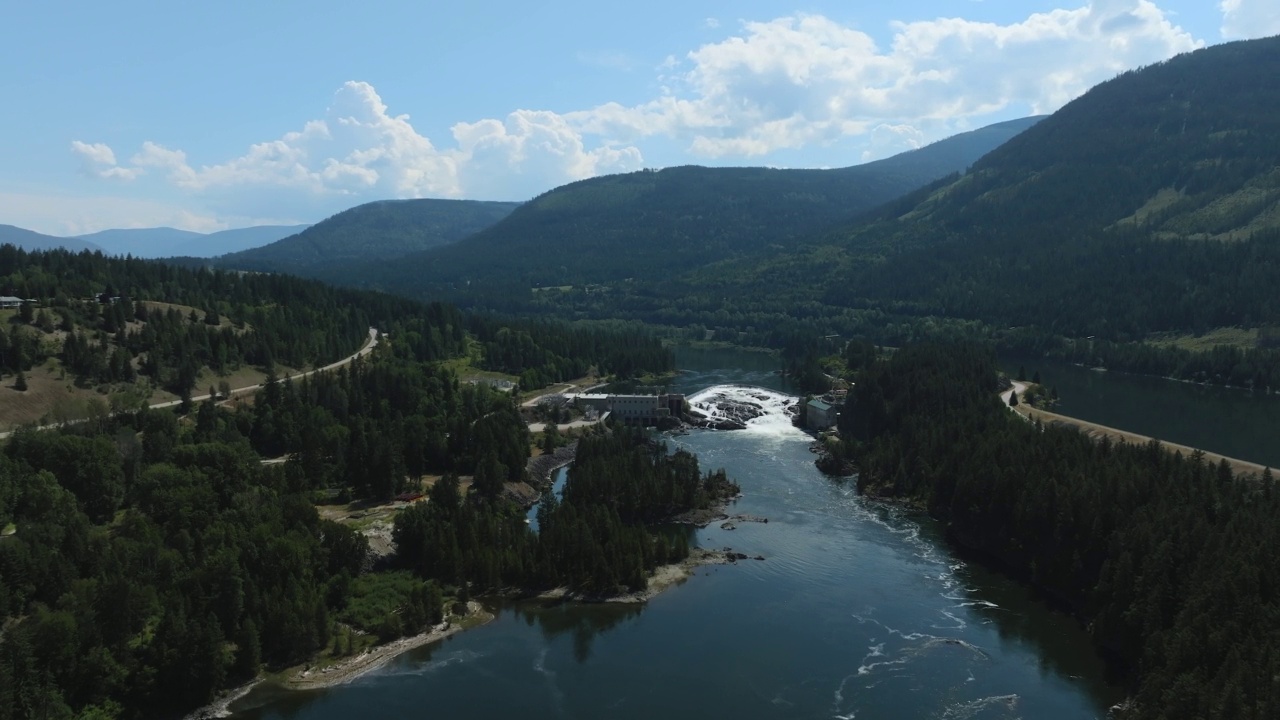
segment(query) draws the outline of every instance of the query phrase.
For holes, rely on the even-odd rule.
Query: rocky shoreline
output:
[[[294,672],[281,683],[284,688],[295,690],[309,690],[325,688],[349,682],[382,666],[397,656],[413,649],[439,641],[464,630],[486,624],[496,618],[477,602],[470,601],[465,624],[454,621],[446,621],[423,633],[369,648],[361,654],[332,665],[317,669],[308,667]]]
[[[574,440],[568,444],[558,448],[551,454],[545,454],[531,458],[527,461],[526,470],[534,487],[541,491],[549,489],[555,471],[572,463],[576,456],[578,441]]]

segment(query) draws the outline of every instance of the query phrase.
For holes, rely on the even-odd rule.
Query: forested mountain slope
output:
[[[1018,347],[1037,354],[1062,342],[1062,337],[1098,339],[1064,350],[1074,361],[1214,382],[1260,374],[1280,380],[1270,361],[1239,374],[1227,355],[1208,373],[1192,369],[1192,358],[1140,348],[1123,359],[1097,342],[1140,342],[1155,333],[1189,336],[1220,327],[1273,328],[1280,323],[1280,304],[1274,291],[1280,252],[1280,86],[1258,80],[1280,72],[1280,38],[1219,45],[1125,74],[1097,87],[975,163],[968,174],[943,179],[812,238],[796,251],[724,261],[643,287],[616,284],[606,292],[539,293],[533,303],[552,312],[581,317],[608,316],[708,331],[726,339],[777,345],[781,336],[863,335],[894,345],[927,336],[979,333],[1001,338],[1018,326]]]
[[[1254,326],[1280,321],[1280,306],[1273,293],[1280,252],[1280,86],[1260,80],[1280,74],[1280,37],[1215,46],[1124,74],[1097,87],[979,161],[967,175],[885,207],[872,222],[829,235],[826,241],[846,254],[840,272],[831,274],[823,301],[840,306],[873,300],[913,312],[971,317],[999,323],[1044,325],[1062,333],[1132,339],[1153,331],[1199,331],[1222,325]]]
[[[215,262],[218,266],[239,269],[290,273],[315,276],[319,267],[332,269],[340,275],[353,262],[371,260],[384,261],[455,242],[487,227],[507,216],[520,203],[427,199],[374,201],[346,210],[296,234],[265,246],[221,257]]]
[[[557,188],[530,201],[501,222],[458,243],[407,258],[393,265],[371,264],[324,276],[337,282],[355,282],[405,294],[457,298],[505,296],[507,289],[611,282],[625,279],[652,280],[725,259],[784,251],[820,229],[853,216],[947,174],[962,170],[988,151],[1036,122],[1039,118],[1023,118],[967,133],[877,162],[835,170],[792,170],[761,168],[713,168],[689,166],[587,179]]]

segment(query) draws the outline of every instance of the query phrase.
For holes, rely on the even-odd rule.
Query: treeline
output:
[[[481,368],[518,375],[520,387],[528,389],[540,388],[553,383],[582,377],[593,370],[599,375],[614,375],[622,379],[631,378],[644,373],[662,373],[674,370],[674,357],[649,330],[637,325],[610,324],[574,325],[554,321],[518,320],[472,314],[468,328],[484,348]]]
[[[0,613],[0,718],[149,718],[175,716],[209,700],[215,691],[254,676],[262,665],[280,667],[305,660],[329,642],[335,614],[346,606],[349,579],[360,572],[368,549],[365,538],[349,528],[319,518],[305,495],[292,488],[281,470],[263,466],[244,440],[234,441],[234,425],[221,427],[218,440],[202,442],[165,412],[145,411],[108,420],[99,428],[81,427],[82,434],[22,431],[11,440],[0,457]]]
[[[533,388],[584,375],[589,368],[623,377],[672,369],[672,357],[650,333],[636,327],[596,325],[591,327],[470,315],[440,303],[424,304],[384,294],[343,290],[287,276],[178,267],[147,261],[65,251],[27,252],[5,245],[0,248],[0,291],[36,301],[41,307],[24,304],[8,332],[0,328],[0,371],[23,372],[55,355],[82,382],[96,384],[130,382],[141,376],[179,395],[192,394],[203,368],[221,376],[245,366],[301,368],[326,364],[350,354],[363,343],[371,326],[386,330],[419,361],[431,362],[466,355],[468,331],[481,343],[480,367],[518,375],[522,386]]]
[[[581,506],[602,505],[616,511],[625,523],[653,523],[667,520],[688,510],[709,508],[715,503],[734,497],[740,492],[740,486],[728,479],[723,469],[701,474],[696,456],[680,448],[672,453],[664,443],[649,442],[638,429],[621,428],[610,435],[589,437],[580,442],[564,490],[564,503]]]
[[[981,554],[1039,589],[1086,622],[1096,646],[1132,678],[1135,703],[1126,718],[1269,718],[1280,709],[1280,603],[1280,561],[1267,549],[1280,540],[1280,499],[1269,472],[1260,479],[1236,479],[1226,464],[1208,465],[1198,452],[1188,457],[1169,453],[1154,443],[1141,446],[1097,442],[1073,430],[1032,424],[1006,410],[996,398],[997,368],[991,352],[972,345],[911,346],[872,364],[859,375],[852,401],[840,420],[841,442],[836,451],[856,463],[863,492],[913,500],[945,523],[949,538],[967,550]]]
[[[1013,354],[1058,359],[1091,367],[1104,367],[1111,370],[1164,377],[1200,383],[1241,387],[1264,391],[1280,388],[1280,352],[1270,347],[1245,348],[1221,345],[1200,351],[1141,343],[1117,343],[1102,339],[1072,340],[1030,327],[1005,334],[998,347]]]
[[[656,536],[598,503],[548,512],[544,536],[532,535],[519,508],[500,496],[505,482],[522,479],[530,440],[510,395],[459,382],[441,367],[395,356],[432,348],[401,333],[369,364],[361,360],[342,370],[267,384],[252,407],[233,411],[207,400],[185,419],[165,410],[105,415],[58,432],[19,431],[0,458],[0,718],[171,718],[208,701],[217,690],[251,679],[261,667],[285,668],[326,650],[337,657],[357,651],[360,631],[387,641],[441,620],[446,592],[460,594],[503,587],[551,587],[565,582],[585,591],[606,593],[644,585],[647,570],[685,555],[688,542]],[[311,503],[320,489],[380,498],[416,486],[417,473],[444,471],[426,503],[416,505],[396,522],[402,564],[418,573],[369,573],[367,538],[345,525],[320,519]],[[287,463],[264,466],[254,448],[295,453]],[[472,474],[471,492],[464,493],[457,473]]]
[[[410,487],[418,478],[430,473],[475,474],[477,491],[495,498],[505,482],[521,482],[529,452],[529,434],[514,397],[483,384],[460,384],[452,373],[438,364],[415,363],[393,356],[393,349],[374,363],[357,361],[335,371],[319,373],[300,379],[269,383],[258,395],[251,411],[235,417],[256,450],[269,458],[289,454],[288,473],[307,489],[346,488],[359,497],[387,500]],[[392,334],[391,342],[399,348],[399,334]]]
[[[60,250],[28,253],[8,245],[0,247],[0,291],[39,302],[41,309],[19,313],[7,339],[10,347],[19,345],[13,339],[18,327],[25,347],[16,364],[11,353],[8,368],[26,370],[54,353],[63,357],[65,366],[84,381],[96,383],[128,382],[132,372],[140,373],[178,394],[192,391],[200,368],[208,367],[221,374],[245,365],[302,367],[329,363],[354,351],[367,336],[368,328],[394,318],[412,316],[419,304],[387,296],[333,289],[316,282],[283,276],[189,269],[129,258],[113,258],[90,252],[75,254]],[[67,339],[59,341],[53,332],[66,333]],[[191,307],[180,312],[173,305]]]
[[[646,527],[738,492],[722,471],[701,475],[695,458],[687,453],[667,454],[665,447],[651,445],[641,433],[621,430],[611,433],[587,435],[579,442],[577,459],[566,482],[563,500],[546,492],[538,508],[539,531],[535,534],[524,522],[523,512],[512,504],[475,495],[463,498],[457,476],[447,475],[431,488],[428,502],[414,505],[397,516],[394,533],[398,561],[424,578],[490,591],[508,588],[531,590],[563,586],[589,594],[613,594],[622,589],[641,590],[647,585],[648,574],[659,565],[684,559],[688,553],[688,537],[679,531],[672,536]]]

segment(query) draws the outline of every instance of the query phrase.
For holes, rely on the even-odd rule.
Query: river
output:
[[[930,521],[860,498],[850,483],[829,480],[814,469],[809,437],[773,413],[736,432],[697,431],[670,440],[696,453],[705,469],[725,467],[745,494],[729,512],[768,517],[769,523],[738,523],[734,531],[714,525],[692,532],[699,546],[731,548],[766,560],[702,568],[685,583],[638,607],[519,604],[499,606],[495,622],[401,657],[381,669],[338,688],[301,694],[260,688],[232,708],[241,720],[436,717],[584,718],[1099,718],[1124,692],[1106,681],[1103,668],[1078,624],[1035,601],[1021,586],[953,556]],[[711,386],[737,382],[784,391],[771,357],[711,351],[680,354],[681,373],[676,389],[692,394]]]

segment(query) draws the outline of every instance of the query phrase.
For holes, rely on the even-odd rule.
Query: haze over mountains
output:
[[[20,248],[31,251],[63,248],[77,252],[85,250],[94,251],[102,251],[101,247],[92,243],[75,238],[59,237],[47,235],[11,225],[0,225],[0,244],[12,244]]]
[[[140,258],[187,257],[208,258],[258,247],[297,233],[310,226],[303,224],[283,226],[270,225],[224,230],[206,234],[169,228],[125,229],[108,230],[83,236],[79,238],[102,246],[108,254],[119,255],[130,254]]]
[[[274,226],[259,226],[204,233],[168,228],[111,229],[80,236],[61,237],[47,235],[9,225],[0,225],[0,244],[10,243],[27,250],[62,248],[76,252],[84,250],[99,251],[109,255],[130,255],[140,258],[188,257],[209,258],[264,245],[304,230],[308,225]]]

